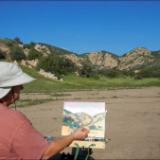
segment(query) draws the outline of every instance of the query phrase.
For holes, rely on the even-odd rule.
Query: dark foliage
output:
[[[26,57],[30,60],[34,60],[41,57],[42,55],[42,54],[33,48],[31,49],[30,50],[28,54],[28,57]]]
[[[14,40],[16,42],[20,44],[24,44],[23,43],[19,37],[15,37]]]
[[[155,51],[151,52],[151,55],[155,56],[154,57],[159,59],[160,61],[160,49],[159,51]]]
[[[88,61],[84,61],[82,64],[82,66],[79,70],[79,75],[83,77],[92,77],[96,78],[97,77],[98,79],[98,70],[97,66],[93,65]]]
[[[23,51],[20,47],[16,46],[12,46],[14,47],[11,47],[11,59],[14,60],[20,61],[21,60],[26,58],[26,57]]]
[[[147,67],[147,65],[142,68],[136,75],[135,78],[139,79],[149,77],[155,77],[160,78],[160,62],[156,62],[151,65],[148,65]]]
[[[33,42],[28,43],[30,44],[24,44],[24,48],[33,49],[35,45],[35,43]]]
[[[126,74],[128,73],[123,72],[125,73],[122,72],[122,71],[115,69],[107,69],[105,68],[101,70],[100,69],[99,74],[110,78],[112,78],[119,77],[124,75],[124,73]]]
[[[5,59],[5,55],[0,49],[0,59]]]
[[[55,55],[49,55],[48,57],[44,57],[40,59],[38,65],[38,69],[42,68],[43,69],[48,72],[50,72],[54,74],[59,77],[60,75],[69,73],[73,73],[76,69],[76,68],[73,62],[70,61],[70,60],[63,57],[62,57]]]

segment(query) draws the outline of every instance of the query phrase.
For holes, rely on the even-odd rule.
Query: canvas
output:
[[[64,102],[63,118],[62,135],[68,135],[74,131],[76,129],[81,127],[85,127],[89,129],[89,136],[83,141],[75,141],[69,146],[73,147],[77,147],[78,146],[87,148],[91,147],[92,148],[105,148],[105,121],[106,113],[107,111],[105,106],[105,102]]]

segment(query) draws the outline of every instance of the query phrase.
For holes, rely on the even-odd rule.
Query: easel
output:
[[[76,147],[72,147],[72,149],[71,153],[67,153],[66,155],[66,153],[58,154],[48,160],[93,160],[95,159],[91,156],[93,152],[93,149],[90,147],[93,147],[94,144],[92,144],[87,148],[81,147],[80,148],[78,144],[76,144]],[[47,139],[48,142],[52,142],[55,138],[52,136],[46,136],[43,138]],[[112,139],[105,139],[105,143],[107,143]]]
[[[69,118],[64,119],[65,124],[62,129],[65,133],[61,135],[66,135],[71,134],[69,133],[66,134],[66,126],[68,127],[67,129],[71,129],[75,127],[84,127],[90,124],[91,125],[92,125],[94,124],[92,123],[96,121],[90,121],[89,124],[87,121],[87,124],[82,123],[81,119],[79,119],[73,114],[80,113],[84,113],[88,114],[88,110],[84,110],[89,106],[92,106],[98,108],[98,111],[101,107],[101,112],[98,112],[98,114],[96,109],[95,112],[92,112],[94,114],[89,115],[88,117],[96,116],[100,114],[100,115],[103,119],[103,115],[106,115],[107,112],[105,102],[64,102],[64,106],[65,110],[64,111],[64,116],[66,113],[66,117],[68,116]],[[99,134],[95,134],[95,136],[92,136],[87,138],[81,143],[77,141],[75,141],[69,146],[72,148],[71,153],[64,153],[60,154],[63,155],[58,159],[49,159],[52,160],[93,160],[95,159],[91,156],[93,152],[93,148],[98,148],[100,149],[105,148],[105,144],[109,142],[110,139],[105,139],[105,137],[103,136],[101,136],[102,134],[98,137]],[[74,119],[77,119],[81,122],[79,123],[83,126],[78,126],[77,124],[77,123],[69,125],[71,120],[72,118],[69,117],[73,117],[73,122],[75,122]],[[77,111],[76,109],[77,112],[73,112],[73,108],[78,106],[79,107]],[[51,141],[55,138],[50,137],[47,137],[48,142],[49,141]],[[89,108],[91,111],[92,109],[94,110],[93,108]],[[104,128],[104,125],[102,125],[102,128]],[[105,124],[105,122],[101,124]],[[85,142],[87,142],[87,146],[86,144]],[[82,106],[83,104],[83,108]],[[106,119],[106,116],[105,117]]]
[[[95,159],[91,156],[93,152],[93,149],[92,148],[95,144],[94,143],[92,144],[87,148],[81,147],[81,149],[77,143],[77,147],[73,147],[72,150],[72,155],[74,155],[74,159],[72,160],[93,160]],[[107,143],[112,139],[105,139],[105,143]]]

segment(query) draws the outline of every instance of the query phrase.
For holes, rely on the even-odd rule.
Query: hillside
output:
[[[19,61],[22,65],[26,65],[31,68],[43,69],[47,72],[50,72],[58,76],[64,74],[68,72],[73,73],[71,72],[76,72],[80,75],[84,75],[88,77],[93,75],[95,71],[98,72],[102,70],[102,74],[106,73],[106,69],[108,74],[108,70],[115,71],[131,71],[136,73],[141,74],[141,72],[146,72],[146,70],[152,71],[156,69],[160,70],[160,51],[151,51],[145,48],[137,48],[133,49],[120,57],[115,54],[106,51],[90,52],[83,54],[79,55],[70,51],[51,45],[43,43],[38,43],[32,42],[28,44],[23,44],[19,38],[13,39],[0,39],[0,59],[2,60],[4,59],[10,61],[15,61],[13,60]],[[153,72],[152,76],[157,76],[157,72],[155,75]],[[61,68],[66,71],[61,72]],[[56,69],[55,66],[59,66]]]
[[[119,62],[119,57],[112,53],[105,51],[101,51],[97,52],[91,52],[80,56],[84,58],[82,59],[89,60],[87,61],[91,62],[91,64],[99,66],[102,68],[116,68],[118,66]]]

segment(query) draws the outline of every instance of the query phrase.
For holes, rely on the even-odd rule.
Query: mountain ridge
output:
[[[39,42],[37,43],[33,42],[27,43],[29,44],[24,44],[17,38],[13,39],[0,39],[0,59],[7,59],[11,61],[17,56],[21,60],[27,61],[24,63],[30,64],[31,67],[36,67],[38,60],[39,57],[46,57],[50,55],[55,55],[68,59],[74,63],[79,68],[83,66],[83,63],[87,63],[100,68],[114,69],[123,70],[136,70],[136,69],[146,65],[151,65],[155,63],[155,62],[159,63],[160,59],[160,50],[154,51],[152,51],[144,47],[136,48],[134,48],[129,51],[121,56],[119,56],[114,53],[109,52],[103,50],[94,52],[90,52],[79,55],[78,54],[68,50],[48,44]],[[18,53],[22,53],[20,54],[18,55]],[[32,56],[31,54],[32,51]]]

